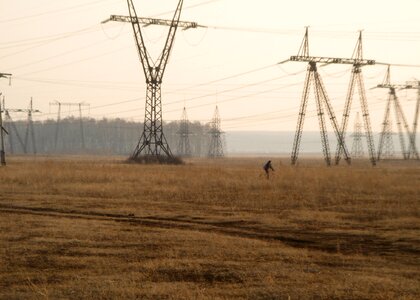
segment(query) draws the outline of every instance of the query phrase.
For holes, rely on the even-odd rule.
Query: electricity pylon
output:
[[[354,131],[352,135],[353,139],[353,141],[351,153],[353,158],[360,158],[364,156],[364,152],[363,148],[362,139],[363,135],[362,130],[362,124],[360,121],[360,116],[358,111],[357,113],[354,126]]]
[[[177,154],[182,157],[190,157],[191,155],[191,148],[189,138],[190,133],[189,128],[189,121],[187,115],[186,109],[184,106],[183,110],[180,123],[179,132],[178,130],[179,140],[177,150]]]
[[[348,120],[350,115],[352,100],[357,85],[364,124],[366,138],[370,160],[372,165],[375,166],[376,162],[374,144],[372,133],[367,101],[362,72],[362,66],[367,65],[371,65],[373,61],[363,61],[362,31],[360,31],[358,40],[351,59],[354,59],[351,77],[348,89],[340,130],[343,140],[345,139]],[[335,158],[335,163],[339,164],[343,150],[342,144],[338,143]]]
[[[40,111],[33,109],[33,101],[32,97],[28,109],[14,109],[6,108],[5,102],[5,98],[3,96],[3,107],[5,114],[6,120],[6,125],[10,134],[9,135],[10,152],[14,154],[14,142],[13,138],[12,131],[14,131],[19,143],[21,146],[24,153],[28,153],[29,145],[28,146],[29,138],[30,134],[32,145],[32,150],[34,155],[37,152],[36,147],[36,143],[32,117],[34,113],[40,113]],[[11,113],[23,113],[27,113],[27,123],[26,127],[25,136],[23,140],[19,133],[10,114]]]
[[[54,145],[56,151],[57,149],[58,141],[60,125],[61,121],[61,108],[64,106],[68,107],[70,111],[70,109],[75,106],[78,107],[79,115],[80,131],[80,135],[81,149],[84,150],[86,149],[85,144],[84,130],[82,112],[82,107],[88,107],[91,105],[83,102],[75,103],[69,103],[56,101],[51,103],[50,102],[50,106],[58,106],[57,117]]]
[[[163,132],[162,107],[161,90],[162,80],[168,61],[171,50],[173,46],[176,33],[178,27],[183,27],[184,29],[197,28],[197,23],[179,21],[184,0],[180,0],[177,7],[172,20],[166,20],[146,18],[138,18],[134,5],[132,0],[127,0],[128,7],[130,16],[111,16],[109,20],[103,22],[114,21],[127,22],[131,23],[134,33],[137,48],[143,68],[147,86],[145,111],[144,126],[142,134],[138,143],[130,158],[137,161],[142,156],[151,156],[155,158],[159,161],[163,161],[162,158],[172,158],[173,156]],[[170,26],[169,31],[163,51],[157,60],[153,61],[147,50],[143,37],[140,24],[151,25],[161,25]]]
[[[399,100],[396,93],[396,89],[403,88],[407,87],[404,85],[391,84],[390,75],[390,66],[388,66],[387,72],[383,83],[377,85],[377,88],[385,88],[389,90],[389,94],[386,106],[384,119],[382,131],[380,136],[378,154],[378,160],[380,160],[385,141],[385,135],[387,131],[386,125],[388,127],[390,117],[391,105],[394,105],[395,116],[402,153],[404,159],[409,159],[410,157],[409,152],[410,151],[416,159],[420,159],[416,148],[415,141],[414,137],[410,131],[409,126],[406,119],[401,107]],[[405,130],[408,137],[409,142],[409,151],[407,150],[403,130],[403,126]]]
[[[217,105],[216,107],[212,121],[210,123],[210,132],[209,130],[210,138],[210,142],[209,146],[208,157],[215,158],[219,158],[224,156],[223,145],[222,136],[223,132],[221,130],[221,120],[218,107]]]
[[[296,130],[291,158],[292,165],[295,165],[297,162],[303,127],[311,84],[314,86],[318,117],[321,135],[322,145],[325,162],[329,167],[331,164],[331,157],[324,115],[324,106],[325,106],[333,128],[339,147],[343,150],[344,157],[348,164],[352,162],[345,143],[344,137],[342,133],[339,129],[337,120],[320,75],[317,68],[317,63],[327,64],[348,64],[362,66],[375,64],[375,60],[367,60],[360,58],[347,58],[325,57],[319,57],[309,56],[309,50],[308,27],[306,27],[305,35],[301,45],[297,56],[291,56],[290,59],[282,62],[280,64],[288,61],[303,62],[308,62],[308,69],[305,81]]]
[[[10,153],[14,154],[14,138],[12,132],[14,132],[23,151],[26,153],[26,147],[20,135],[19,131],[18,131],[14,122],[10,114],[11,111],[15,112],[19,110],[12,109],[9,111],[10,110],[6,108],[5,102],[5,98],[3,96],[3,110],[5,114],[5,118],[4,122],[8,132],[9,132],[9,141]]]
[[[394,133],[392,127],[392,123],[391,116],[389,116],[388,119],[384,125],[385,129],[383,140],[383,144],[380,157],[383,159],[390,159],[394,158],[395,153],[394,150],[394,144],[393,139]]]

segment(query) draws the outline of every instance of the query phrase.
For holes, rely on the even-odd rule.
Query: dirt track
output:
[[[86,219],[129,223],[134,226],[144,226],[171,229],[210,232],[244,238],[272,241],[278,241],[292,247],[312,249],[329,252],[339,252],[343,254],[374,254],[384,256],[397,254],[401,256],[413,256],[418,257],[420,253],[420,240],[404,239],[394,240],[372,234],[357,234],[346,232],[327,232],[323,230],[315,230],[288,228],[280,228],[268,227],[261,223],[251,221],[237,220],[233,221],[219,220],[214,221],[196,218],[192,219],[186,219],[182,217],[162,217],[154,216],[140,217],[129,215],[84,211],[37,207],[30,207],[0,204],[0,213],[41,215],[56,218]]]

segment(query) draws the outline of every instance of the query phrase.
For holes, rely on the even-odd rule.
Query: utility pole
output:
[[[0,164],[3,166],[7,165],[6,164],[5,156],[4,137],[4,133],[8,134],[7,130],[3,127],[2,115],[1,102],[0,104],[0,140],[1,145],[0,154]],[[8,73],[0,73],[0,78],[8,78],[9,80],[9,86],[11,83],[11,78],[12,74]],[[1,91],[0,93],[0,97],[2,95]]]
[[[184,106],[183,110],[180,123],[179,132],[178,130],[179,137],[179,141],[177,150],[177,154],[182,157],[190,157],[191,155],[191,148],[189,138],[190,133],[189,128],[189,121],[187,115],[186,109]]]
[[[58,105],[57,117],[56,128],[55,134],[54,145],[55,151],[57,150],[58,138],[59,129],[60,125],[61,115],[61,103],[57,101],[54,103],[50,103],[50,107],[52,105]]]
[[[3,111],[1,105],[1,101],[0,104],[0,140],[1,144],[0,155],[0,162],[2,166],[4,166],[6,165],[5,154],[4,137],[4,133],[8,134],[8,132],[3,126],[3,121],[2,117]],[[0,97],[2,95],[1,91],[0,93]]]
[[[369,114],[362,72],[362,66],[371,64],[371,61],[363,61],[362,31],[360,31],[358,40],[354,51],[352,57],[354,60],[351,77],[346,99],[340,131],[343,139],[345,139],[347,125],[350,114],[351,106],[354,92],[357,84],[361,108],[362,108],[362,114],[364,122],[365,132],[370,160],[372,165],[375,166],[376,162],[374,145]],[[343,150],[342,144],[338,144],[337,147],[335,160],[336,164],[339,164]]]
[[[77,102],[73,103],[69,102],[62,102],[56,101],[51,103],[50,102],[50,106],[58,106],[57,117],[56,129],[55,134],[55,149],[57,150],[59,131],[61,120],[61,108],[64,106],[69,108],[69,110],[73,107],[77,107],[79,112],[80,134],[81,149],[85,151],[85,144],[84,129],[83,124],[82,107],[90,107],[90,104],[89,104],[82,102]]]
[[[362,139],[363,135],[362,130],[362,124],[360,121],[360,116],[358,111],[357,113],[354,126],[354,131],[352,135],[353,139],[352,149],[351,153],[353,158],[360,158],[364,156],[364,152],[363,148]]]
[[[213,118],[210,124],[210,132],[209,130],[210,138],[210,143],[209,148],[208,157],[213,158],[219,158],[224,156],[223,145],[222,136],[223,132],[221,130],[221,120],[218,108],[218,106],[216,106],[216,107]]]
[[[420,159],[415,144],[415,138],[410,131],[409,126],[406,119],[401,107],[399,100],[396,93],[396,89],[402,89],[407,88],[407,85],[403,85],[391,84],[390,73],[390,66],[388,66],[387,72],[383,83],[377,85],[377,88],[385,88],[389,90],[389,94],[386,106],[385,114],[384,118],[382,131],[380,136],[378,154],[378,161],[381,157],[385,141],[385,137],[390,121],[390,114],[391,106],[393,103],[395,113],[396,121],[401,148],[402,154],[404,159],[406,160],[410,158],[410,151],[416,159]],[[408,137],[409,143],[409,149],[407,152],[406,148],[403,130],[403,126],[405,130]]]
[[[345,160],[350,165],[351,159],[345,143],[344,131],[339,129],[337,119],[318,70],[317,63],[321,63],[325,65],[334,64],[349,64],[353,65],[353,69],[366,65],[374,65],[376,61],[363,59],[361,57],[351,58],[321,57],[313,56],[309,56],[309,48],[308,27],[306,27],[305,34],[297,56],[291,56],[290,59],[282,62],[280,64],[290,61],[299,62],[308,62],[308,66],[298,118],[291,159],[292,166],[297,163],[303,127],[306,111],[309,93],[312,84],[314,87],[317,109],[317,113],[319,122],[324,159],[328,167],[331,165],[331,154],[329,145],[325,120],[324,106],[325,106],[337,139],[339,149],[343,152]],[[362,86],[360,81],[359,86]]]
[[[127,0],[129,12],[129,16],[117,16],[113,15],[103,23],[110,21],[126,22],[131,23],[134,33],[136,43],[147,84],[144,126],[143,131],[136,147],[130,158],[132,161],[144,161],[141,157],[151,157],[153,161],[163,162],[167,158],[174,158],[163,132],[161,88],[163,76],[167,65],[170,53],[173,47],[176,31],[179,26],[185,29],[201,27],[197,23],[180,21],[180,17],[183,4],[183,0],[180,0],[177,7],[172,20],[167,20],[147,18],[139,18],[137,14],[132,0]],[[145,26],[154,25],[162,25],[170,27],[164,48],[161,54],[157,60],[153,61],[147,50],[144,40],[140,24],[145,24]]]
[[[33,124],[33,118],[32,120],[33,113],[41,112],[38,110],[34,110],[33,107],[33,101],[32,96],[30,102],[30,103],[28,111],[28,118],[26,131],[25,136],[25,146],[27,150],[28,148],[28,143],[29,131],[31,135],[32,145],[32,149],[34,154],[36,154],[37,150],[36,147],[35,134]]]

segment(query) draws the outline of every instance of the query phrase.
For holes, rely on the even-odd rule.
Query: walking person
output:
[[[273,166],[272,168],[271,160],[269,160],[263,167],[264,170],[266,174],[267,178],[268,180],[269,178],[270,170],[273,171],[274,171]]]

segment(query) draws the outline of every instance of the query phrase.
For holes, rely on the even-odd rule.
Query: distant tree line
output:
[[[39,121],[33,122],[33,134],[35,142],[35,151],[39,154],[95,154],[118,155],[130,155],[137,144],[143,130],[143,123],[129,121],[121,119],[105,119],[99,120],[84,118],[81,123],[79,118],[70,117],[63,119],[58,123],[54,120]],[[12,154],[34,153],[31,128],[26,121],[5,122],[5,126],[9,132],[9,136],[5,135],[5,145],[7,153]],[[206,156],[208,152],[208,148],[210,137],[208,133],[210,129],[209,125],[196,122],[189,122],[189,137],[191,148],[192,156]],[[179,134],[180,122],[176,121],[164,124],[164,133],[173,154],[177,155],[177,148],[180,136]]]

